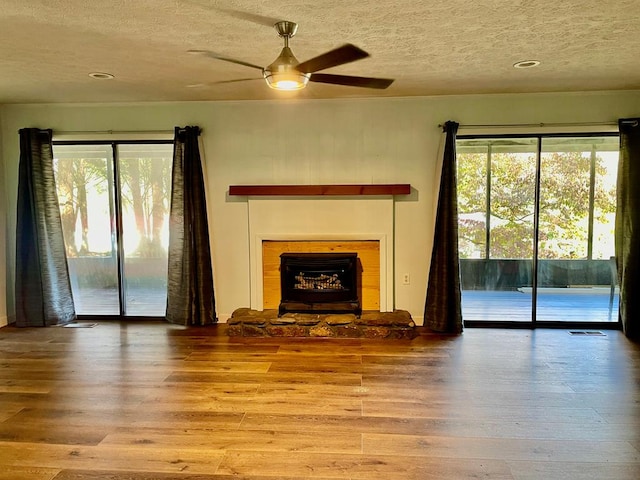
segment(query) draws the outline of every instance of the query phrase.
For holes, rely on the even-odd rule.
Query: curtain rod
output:
[[[576,126],[574,127],[587,126],[614,126],[619,125],[617,121],[613,122],[592,122],[554,123],[533,123],[511,124],[460,124],[459,128],[521,128],[544,127],[569,127]],[[633,125],[637,125],[638,121],[636,120],[623,121],[624,123],[628,123]],[[443,128],[445,124],[438,124],[438,128]]]
[[[137,131],[133,130],[129,131],[123,130],[97,130],[75,131],[63,131],[53,130],[54,134],[65,135],[93,134],[107,134],[111,135],[116,134],[116,135],[123,134],[173,134],[175,130],[139,130]]]

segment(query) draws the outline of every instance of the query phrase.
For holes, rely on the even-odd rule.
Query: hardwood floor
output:
[[[562,330],[511,330],[467,329],[461,337],[423,334],[413,340],[228,338],[223,326],[187,329],[162,323],[129,323],[103,322],[92,328],[0,329],[0,480],[138,480],[397,479],[498,479],[511,480],[596,479],[637,480],[640,476],[640,345],[629,342],[619,331],[606,331],[604,336],[573,336]]]

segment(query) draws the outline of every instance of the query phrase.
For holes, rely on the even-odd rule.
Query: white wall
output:
[[[396,202],[395,261],[395,307],[409,310],[418,323],[422,321],[433,229],[433,214],[438,185],[436,174],[441,132],[437,125],[451,119],[464,124],[586,122],[614,122],[620,117],[640,115],[640,91],[617,93],[503,95],[375,99],[243,102],[217,102],[105,105],[7,105],[0,108],[7,203],[7,268],[12,271],[14,264],[15,201],[19,152],[18,129],[25,127],[51,128],[55,131],[100,130],[170,130],[175,126],[198,125],[204,129],[202,137],[206,171],[218,315],[223,322],[234,309],[250,304],[247,220],[247,201],[227,196],[228,186],[233,184],[340,183],[410,183],[415,190],[410,199]],[[11,279],[8,283],[7,310],[13,314]],[[402,285],[399,279],[406,273],[410,273],[411,285]]]

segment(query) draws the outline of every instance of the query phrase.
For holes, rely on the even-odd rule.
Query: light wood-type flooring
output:
[[[394,479],[447,480],[482,479],[509,480],[558,479],[637,480],[640,476],[640,348],[617,331],[605,331],[603,335],[571,335],[565,330],[516,330],[468,329],[460,336],[421,335],[412,340],[228,338],[224,326],[188,329],[158,322],[134,323],[103,322],[92,328],[0,329],[0,480],[141,480]]]

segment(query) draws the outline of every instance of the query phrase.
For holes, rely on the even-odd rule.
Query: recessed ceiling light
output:
[[[102,80],[110,79],[114,79],[115,78],[113,74],[107,73],[97,72],[88,73],[91,78]]]
[[[518,68],[523,69],[528,68],[532,68],[540,65],[541,62],[536,60],[527,60],[523,61],[520,61],[514,64],[513,65],[514,68]]]

